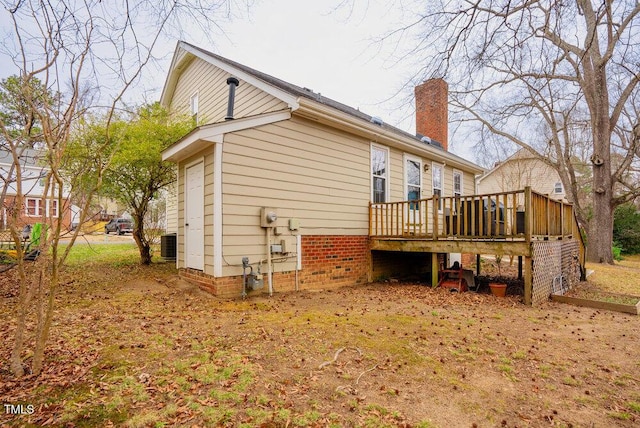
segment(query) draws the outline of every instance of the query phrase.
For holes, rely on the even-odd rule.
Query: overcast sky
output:
[[[413,91],[401,91],[403,84],[416,72],[404,64],[393,64],[393,51],[372,41],[395,25],[399,15],[383,2],[367,1],[357,1],[356,9],[352,10],[348,7],[336,8],[340,1],[261,0],[251,8],[248,18],[235,20],[229,24],[222,24],[226,35],[215,38],[213,45],[204,34],[192,33],[184,36],[187,41],[213,52],[284,80],[315,91],[375,116],[379,116],[387,122],[412,132],[415,126],[412,111],[399,108],[405,96]]]
[[[194,26],[184,28],[183,40],[284,80],[315,91],[372,115],[381,117],[384,121],[411,133],[415,131],[412,91],[419,66],[409,60],[395,61],[405,47],[376,43],[375,40],[390,30],[400,27],[401,14],[386,2],[377,0],[354,0],[355,9],[345,6],[337,8],[342,0],[303,1],[297,0],[259,0],[230,23],[219,21],[223,33],[215,29],[205,34]],[[141,102],[143,90],[148,102],[159,98],[176,40],[160,45],[157,54],[165,59],[149,69],[128,102]],[[469,159],[474,160],[452,136],[449,149]],[[9,29],[5,10],[0,20],[4,33]],[[5,77],[13,72],[2,68],[0,77]]]

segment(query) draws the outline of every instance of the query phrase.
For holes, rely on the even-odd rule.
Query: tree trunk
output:
[[[10,359],[10,365],[11,371],[15,377],[22,377],[24,374],[22,355],[25,339],[27,321],[28,309],[31,302],[33,289],[30,285],[25,269],[24,260],[19,260],[18,265],[20,286],[19,287],[19,300],[17,308],[16,327],[14,343]]]
[[[25,279],[21,278],[19,303],[17,308],[18,314],[16,322],[16,326],[14,344],[10,358],[11,371],[15,377],[22,377],[24,374],[24,369],[22,363],[22,355],[24,344],[24,338],[26,330],[27,309],[30,299],[30,294],[28,290],[28,286]]]
[[[141,261],[140,259],[141,264],[146,265],[151,265],[151,250],[149,241],[146,238],[144,232],[144,225],[143,221],[146,213],[134,213],[134,218],[135,222],[133,232],[133,236],[139,250]]]
[[[587,99],[592,101],[590,107],[592,117],[593,149],[592,161],[593,167],[592,195],[593,199],[593,216],[589,223],[589,229],[587,253],[587,261],[601,263],[613,263],[613,254],[612,250],[613,238],[613,184],[611,170],[611,132],[609,120],[609,102],[605,70],[596,68],[593,72],[592,89],[593,93],[587,95]]]
[[[48,282],[48,296],[43,317],[41,313],[38,318],[38,327],[36,337],[36,345],[34,353],[32,369],[34,375],[39,375],[43,367],[45,351],[53,318],[53,313],[55,302],[55,294],[59,277],[57,267],[53,263],[50,267],[46,262],[39,278],[42,295],[39,302],[41,306],[44,301],[44,288]],[[48,273],[49,269],[51,273],[49,277]]]

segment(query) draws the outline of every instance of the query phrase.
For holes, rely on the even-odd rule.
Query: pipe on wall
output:
[[[269,295],[271,298],[273,294],[272,271],[272,262],[270,242],[271,240],[271,227],[266,227],[266,241],[267,263],[267,269],[268,269],[267,273],[268,283]]]

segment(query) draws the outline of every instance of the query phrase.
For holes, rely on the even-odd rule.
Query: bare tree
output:
[[[444,76],[451,84],[452,117],[479,125],[482,136],[486,130],[495,138],[526,149],[558,170],[571,201],[580,205],[578,184],[581,178],[573,163],[587,152],[591,170],[591,200],[588,207],[578,206],[579,220],[588,233],[588,260],[596,262],[613,263],[612,242],[613,210],[617,205],[640,195],[640,185],[637,174],[639,129],[637,115],[640,75],[640,3],[636,0],[570,0],[445,0],[426,2],[396,0],[405,12],[405,25],[381,37],[379,42],[406,46],[405,59],[421,63],[416,79]]]
[[[101,115],[106,115],[108,123],[125,95],[140,79],[142,71],[153,60],[156,47],[172,31],[174,35],[186,24],[207,29],[209,34],[219,32],[219,22],[230,19],[240,7],[234,0],[220,0],[209,2],[182,0],[163,1],[107,2],[96,0],[50,2],[34,0],[0,0],[2,11],[13,25],[12,33],[5,37],[0,52],[5,63],[13,63],[19,83],[17,92],[25,121],[8,123],[5,117],[0,117],[1,141],[14,159],[16,181],[19,187],[21,169],[19,153],[34,122],[40,127],[40,160],[44,165],[44,195],[63,207],[66,183],[63,179],[61,165],[64,153],[81,117],[91,109],[99,107]],[[9,224],[17,249],[17,261],[20,278],[19,298],[16,310],[16,334],[10,361],[11,372],[18,377],[24,375],[27,335],[33,333],[35,346],[30,366],[33,374],[39,374],[43,366],[45,348],[52,322],[56,291],[60,284],[60,272],[80,229],[72,235],[70,244],[63,248],[59,244],[63,232],[62,215],[55,216],[43,211],[41,220],[46,230],[38,244],[40,255],[36,263],[27,267],[18,234],[16,217]],[[91,196],[101,187],[102,174],[109,164],[113,151],[100,152],[100,170],[92,190],[85,195],[80,222],[90,213]],[[33,90],[35,81],[55,97],[37,97]],[[105,149],[114,147],[110,140],[110,126],[100,138]],[[35,312],[35,327],[31,333],[28,328],[28,316]],[[18,187],[17,210],[23,209],[21,203],[25,193]]]

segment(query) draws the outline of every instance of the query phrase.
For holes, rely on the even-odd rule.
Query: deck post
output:
[[[551,199],[548,193],[546,196],[547,201],[546,212],[546,235],[548,238],[551,234]]]
[[[532,200],[531,187],[527,185],[524,189],[525,206],[524,217],[524,230],[525,240],[527,243],[531,243],[533,219],[532,204]]]
[[[561,200],[560,203],[560,234],[562,237],[563,240],[565,237],[564,215],[564,204]]]
[[[532,287],[533,285],[532,280],[533,275],[532,256],[525,256],[524,261],[525,261],[524,272],[524,303],[527,305],[532,305]]]
[[[520,254],[518,257],[518,279],[523,279],[523,258]]]
[[[438,239],[439,231],[438,216],[439,198],[437,195],[433,197],[433,239],[437,241]]]
[[[439,269],[438,262],[438,253],[432,251],[431,256],[431,277],[432,287],[436,287],[438,283],[438,273]]]

